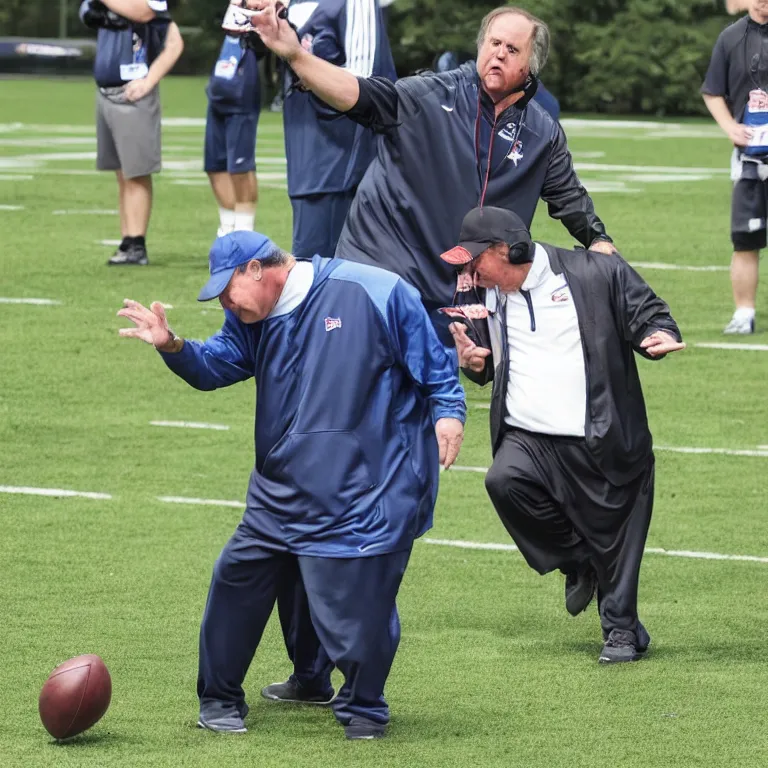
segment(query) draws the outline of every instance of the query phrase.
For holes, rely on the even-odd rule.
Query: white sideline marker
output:
[[[0,297],[0,304],[16,304],[39,305],[47,305],[54,306],[61,305],[62,301],[42,298],[20,298]]]
[[[104,500],[112,499],[111,494],[92,492],[83,492],[70,490],[47,488],[6,486],[2,485],[0,488],[0,493],[32,495],[55,497],[78,497],[91,499]]]
[[[224,431],[231,429],[228,425],[226,425],[196,422],[178,421],[150,421],[149,424],[154,426],[183,428],[200,429],[206,429]]]
[[[661,548],[646,548],[644,553],[696,559],[752,562],[763,563],[768,563],[768,557],[762,557],[746,555],[733,555],[709,552],[677,550],[669,550]],[[420,540],[427,544],[477,550],[485,550],[514,552],[519,551],[515,545],[505,544],[472,542],[468,541],[424,538]]]
[[[24,206],[12,205],[0,205],[0,211],[17,211],[24,210]]]
[[[695,343],[694,347],[713,349],[743,351],[768,351],[768,345],[764,344],[730,343],[720,342],[718,343]]]
[[[718,272],[729,271],[731,267],[725,266],[694,266],[655,262],[631,262],[630,265],[635,268],[655,269],[659,270],[682,271],[705,272]]]
[[[118,215],[118,210],[96,209],[83,209],[81,210],[56,210],[51,213],[54,215]]]
[[[162,502],[195,505],[200,505],[228,507],[243,509],[246,503],[236,501],[195,498],[168,496],[157,496],[157,500]]]

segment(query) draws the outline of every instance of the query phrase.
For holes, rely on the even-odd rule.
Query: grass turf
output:
[[[768,757],[765,712],[768,707],[768,669],[764,661],[768,564],[646,556],[641,578],[641,614],[654,639],[648,661],[620,668],[598,667],[599,629],[594,609],[574,620],[564,612],[560,577],[538,578],[516,553],[417,544],[399,599],[404,637],[386,690],[393,714],[389,737],[377,743],[346,743],[328,710],[276,707],[260,700],[258,689],[290,672],[276,620],[269,626],[245,684],[252,710],[245,737],[224,737],[194,729],[197,634],[212,563],[240,517],[236,508],[163,504],[162,495],[242,500],[252,459],[254,389],[249,382],[215,393],[197,393],[172,376],[148,347],[118,338],[116,312],[124,297],[168,302],[171,323],[182,336],[204,337],[220,327],[221,312],[193,300],[206,275],[206,253],[219,222],[201,169],[204,80],[176,78],[163,83],[165,172],[157,178],[147,269],[109,269],[103,265],[112,251],[97,241],[119,237],[117,216],[52,213],[117,208],[114,178],[93,171],[93,89],[89,80],[4,80],[0,90],[0,207],[0,227],[3,237],[0,297],[50,298],[58,306],[0,305],[0,484],[110,493],[110,500],[0,494],[3,630],[1,766],[208,766],[217,764],[275,766],[392,766],[495,765],[549,768],[584,766],[764,766]],[[707,121],[685,121],[680,128],[568,126],[570,144],[587,185],[615,190],[593,194],[597,209],[628,260],[701,266],[728,265],[728,144]],[[749,449],[768,444],[764,385],[768,355],[694,347],[661,363],[640,363],[657,445]],[[649,547],[768,556],[768,529],[765,525],[765,457],[658,453],[656,506]],[[48,737],[37,718],[36,697],[49,670],[66,658],[86,651],[101,654],[113,674],[114,700],[104,719],[86,734],[60,746]],[[727,271],[641,271],[672,309],[690,343],[718,341],[732,309]],[[510,544],[484,493],[481,473],[443,474],[433,538]],[[257,226],[289,248],[292,217],[284,188],[280,115],[263,114],[257,151],[262,184]],[[472,405],[460,465],[488,466],[487,410]],[[534,225],[536,238],[569,246],[568,233],[541,210]],[[166,429],[149,425],[156,418],[229,424],[229,431]],[[488,392],[466,384],[471,404],[487,403]],[[758,328],[768,308],[759,300]],[[768,343],[760,333],[748,342]]]

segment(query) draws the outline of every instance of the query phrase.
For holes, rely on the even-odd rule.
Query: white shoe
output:
[[[753,334],[755,330],[754,318],[742,319],[737,319],[735,315],[723,331],[724,334],[729,335],[746,335]]]

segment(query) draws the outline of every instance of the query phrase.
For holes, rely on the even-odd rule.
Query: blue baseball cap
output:
[[[251,231],[237,231],[217,238],[214,242],[209,253],[209,266],[210,278],[199,293],[198,300],[202,302],[211,300],[218,297],[225,289],[229,283],[237,267],[242,265],[252,260],[262,260],[271,256],[279,249],[272,241],[263,234]]]

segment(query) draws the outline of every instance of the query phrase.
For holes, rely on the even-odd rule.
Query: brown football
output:
[[[110,703],[112,686],[109,672],[104,662],[98,655],[87,654],[72,658],[55,668],[44,684],[39,697],[39,712],[42,723],[51,736],[57,739],[65,739],[81,733],[94,725],[105,713]]]

